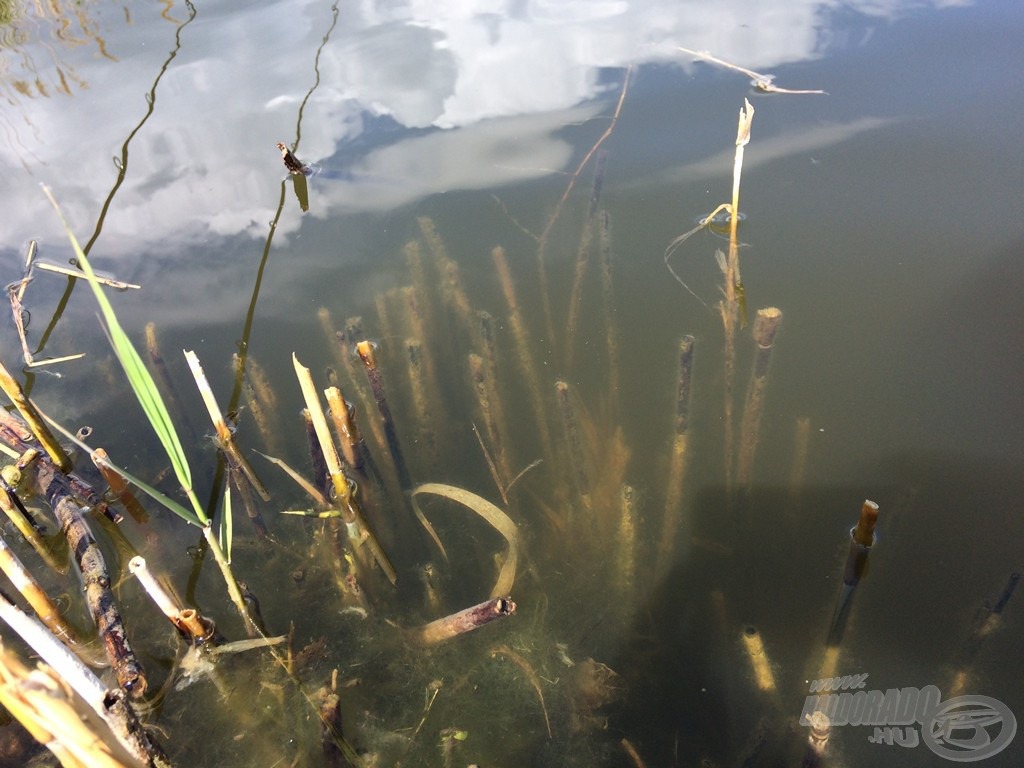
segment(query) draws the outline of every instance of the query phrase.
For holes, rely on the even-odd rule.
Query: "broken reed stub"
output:
[[[494,621],[515,614],[516,604],[508,597],[498,597],[436,620],[412,631],[412,637],[424,645],[431,645],[451,639],[459,635],[479,628]]]
[[[852,533],[854,541],[861,546],[870,548],[873,544],[873,535],[879,512],[879,505],[871,500],[865,500],[863,504],[858,522]]]

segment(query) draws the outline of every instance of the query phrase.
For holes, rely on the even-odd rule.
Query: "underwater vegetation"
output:
[[[109,291],[136,288],[97,274],[69,227],[78,279],[89,283],[123,374],[113,399],[131,390],[147,420],[130,428],[163,448],[159,459],[116,456],[49,419],[22,377],[0,369],[0,383],[15,409],[0,411],[0,440],[9,456],[0,499],[10,521],[0,539],[0,564],[18,593],[1,597],[0,702],[24,729],[4,741],[4,759],[46,765],[42,744],[65,766],[264,765],[272,766],[689,765],[827,764],[842,755],[825,710],[803,705],[806,679],[841,679],[844,644],[885,507],[866,499],[830,545],[842,551],[816,575],[838,585],[810,611],[817,628],[798,649],[780,648],[754,618],[767,602],[786,614],[785,577],[757,569],[805,507],[832,504],[804,488],[811,422],[800,417],[786,440],[762,434],[773,388],[773,357],[785,338],[782,308],[750,306],[741,273],[741,175],[756,113],[748,100],[739,109],[729,201],[697,216],[697,225],[665,245],[664,264],[682,301],[695,301],[685,276],[716,263],[721,279],[717,301],[700,301],[722,325],[717,339],[681,328],[662,353],[675,377],[649,389],[669,392],[655,433],[623,399],[627,381],[648,376],[616,316],[624,267],[603,193],[610,138],[629,99],[629,71],[605,131],[581,156],[540,225],[529,227],[507,213],[524,237],[490,249],[489,291],[477,296],[462,275],[474,255],[450,246],[444,227],[428,216],[410,216],[402,284],[363,297],[364,316],[324,305],[308,320],[320,330],[319,357],[279,348],[259,359],[249,352],[249,323],[233,360],[202,360],[194,350],[167,354],[158,327],[122,328]],[[27,370],[77,360],[35,360],[22,319],[31,280],[42,278],[32,245],[22,277],[7,288]],[[214,429],[200,466],[183,390],[173,379],[184,358]],[[961,688],[983,640],[995,632],[1018,579],[1014,577],[965,642],[956,672]],[[789,483],[769,499],[754,488],[755,468],[767,450],[789,456]],[[317,188],[297,145],[277,144],[291,185],[304,211]],[[233,390],[216,391],[203,367],[231,365]],[[692,258],[711,229],[728,243],[705,259]],[[745,70],[767,94],[800,93],[773,86],[770,77]],[[294,371],[288,396],[266,369]],[[721,475],[710,492],[694,475],[710,466]],[[280,404],[298,392],[304,407],[298,419]],[[196,534],[187,553],[175,545],[183,529]],[[302,441],[303,464],[285,460]]]

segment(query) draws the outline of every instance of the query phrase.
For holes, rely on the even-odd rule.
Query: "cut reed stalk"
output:
[[[424,360],[424,351],[422,343],[417,339],[408,337],[405,341],[405,349],[407,354],[408,374],[410,389],[410,398],[414,417],[418,425],[422,453],[432,458],[435,454],[435,444],[434,409],[429,406],[430,401],[425,381]]]
[[[15,380],[6,367],[0,361],[0,386],[25,420],[34,435],[54,463],[64,472],[70,472],[72,465],[71,460],[46,425],[34,406],[24,392],[19,382]]]
[[[40,558],[56,573],[66,573],[68,565],[66,555],[61,558],[56,557],[41,536],[42,526],[38,531],[36,522],[28,515],[28,511],[21,502],[16,491],[22,475],[18,465],[6,465],[1,472],[7,488],[0,489],[0,506],[17,529]]]
[[[194,351],[188,350],[184,352],[187,361],[217,434],[219,446],[227,458],[229,467],[233,467],[242,473],[248,482],[264,501],[270,501],[270,494],[238,447],[232,431],[227,425],[198,358]]]
[[[361,470],[363,466],[363,460],[359,450],[359,437],[349,410],[349,405],[338,387],[329,387],[324,392],[332,420],[345,461],[353,470]],[[314,461],[314,476],[319,476],[319,461]],[[304,413],[310,428],[312,424],[307,409]],[[326,465],[324,465],[323,476],[326,477]]]
[[[726,486],[732,489],[734,458],[733,409],[733,395],[736,360],[736,337],[737,325],[743,327],[746,323],[745,297],[740,274],[738,230],[739,214],[739,195],[744,149],[750,140],[750,133],[754,109],[746,98],[739,114],[733,172],[732,200],[729,209],[729,246],[723,272],[723,299],[718,306],[723,323],[724,337],[724,380],[723,389],[724,403],[723,414]]]
[[[366,373],[380,417],[386,439],[386,445],[393,462],[400,486],[403,491],[411,488],[411,479],[398,438],[397,431],[386,396],[382,373],[378,367],[376,355],[376,347],[371,342],[363,340],[357,343],[356,350],[365,367]]]
[[[135,556],[128,563],[129,570],[139,581],[145,591],[165,616],[192,645],[214,644],[216,636],[216,629],[213,621],[203,616],[195,609],[183,608],[155,577],[149,569],[145,559],[140,556]]]
[[[412,340],[419,344],[419,353],[416,357],[416,367],[420,372],[419,377],[426,401],[435,405],[430,409],[433,423],[444,424],[443,406],[438,380],[437,363],[433,348],[440,336],[430,334],[426,319],[422,314],[421,295],[410,287],[406,287],[401,290]],[[435,340],[434,346],[429,343],[431,339]],[[405,342],[408,349],[409,340]]]
[[[821,711],[816,711],[809,716],[809,730],[806,749],[801,768],[819,768],[824,765],[824,758],[830,736],[831,724],[829,717]]]
[[[499,246],[491,251],[504,295],[509,308],[509,322],[513,337],[517,358],[528,388],[539,437],[541,453],[545,456],[552,456],[550,431],[544,405],[546,401],[543,395],[539,376],[533,362],[531,346],[525,324],[517,301],[515,289],[508,266],[504,249]]]
[[[117,472],[111,468],[111,463],[107,453],[104,449],[100,448],[93,451],[90,457],[94,464],[108,485],[112,494],[137,523],[144,524],[150,518],[132,491],[129,483]]]
[[[361,333],[361,318],[353,317],[348,319],[346,329],[341,331],[336,330],[328,309],[321,307],[318,311],[318,317],[338,365],[341,382],[333,382],[339,385],[343,383],[346,391],[350,393],[350,400],[357,403],[362,412],[370,412],[370,397],[363,377],[357,369],[354,339],[363,337]],[[383,449],[385,445],[383,433],[376,424],[370,423],[371,440],[376,440],[377,447]],[[350,335],[359,331],[359,337]]]
[[[836,648],[841,644],[852,606],[855,590],[866,570],[870,550],[874,542],[874,532],[880,507],[874,501],[864,500],[857,525],[850,531],[850,543],[846,561],[843,569],[842,584],[828,635],[826,646]]]
[[[361,317],[350,317],[346,322],[346,328],[340,339],[341,346],[346,357],[349,374],[357,403],[357,412],[365,414],[371,441],[377,450],[383,452],[388,450],[387,438],[381,421],[368,416],[374,412],[374,394],[368,386],[368,381],[362,370],[361,362],[357,350],[358,343],[368,337],[364,331]]]
[[[685,487],[689,453],[688,449],[689,435],[688,431],[694,344],[694,336],[686,335],[680,342],[678,356],[678,367],[674,427],[662,530],[658,546],[658,556],[659,568],[664,570],[675,553],[675,541],[680,528],[685,524],[689,527],[682,515],[682,498]],[[688,539],[690,530],[685,530],[683,539]]]
[[[635,768],[646,768],[646,765],[638,752],[631,742],[625,738],[621,738],[620,744]]]
[[[414,332],[420,339],[428,339],[437,338],[439,325],[433,292],[428,281],[426,267],[421,246],[418,241],[412,240],[405,244],[403,251],[408,272],[413,284],[404,290],[411,291],[416,297],[418,319],[421,325],[420,332]]]
[[[750,485],[753,464],[760,435],[760,423],[775,337],[782,320],[782,313],[778,308],[771,307],[758,310],[753,327],[753,337],[757,347],[753,370],[740,429],[740,450],[737,465],[737,482],[742,489]]]
[[[460,329],[470,340],[474,339],[474,326],[471,306],[462,283],[458,264],[448,255],[448,251],[433,222],[429,217],[419,217],[418,222],[422,235],[434,260],[436,269],[440,279],[441,297],[446,307]]]
[[[453,638],[470,631],[475,630],[492,622],[514,614],[516,610],[516,604],[508,597],[497,597],[434,621],[410,631],[410,637],[423,645],[433,645]]]
[[[636,582],[637,530],[639,520],[637,506],[637,493],[631,485],[623,483],[621,487],[620,504],[620,517],[616,540],[616,565],[617,575],[616,582],[622,605],[631,610]]]
[[[396,571],[384,552],[377,538],[364,519],[358,504],[351,492],[348,479],[343,472],[338,454],[333,442],[309,369],[303,366],[293,352],[293,365],[317,435],[320,443],[336,495],[340,510],[354,548],[364,541],[374,559],[391,583],[395,584],[397,577]]]
[[[511,472],[505,445],[505,435],[497,411],[500,406],[494,400],[495,384],[489,374],[485,360],[479,355],[470,352],[468,362],[470,383],[478,404],[490,445],[490,451],[494,457],[498,475],[498,488],[503,493],[511,477]]]
[[[74,631],[67,623],[41,586],[9,547],[5,539],[0,534],[0,568],[11,583],[25,599],[38,617],[56,637],[66,644],[78,645]]]
[[[15,294],[19,302],[23,300],[25,292],[30,281],[28,278],[30,277],[36,257],[38,253],[38,245],[35,239],[29,241],[26,250],[23,273],[25,278],[19,284]]]
[[[258,401],[264,410],[269,414],[276,414],[278,410],[278,397],[268,378],[266,371],[259,361],[250,354],[246,356],[245,363],[246,378],[250,383]]]
[[[556,400],[562,424],[570,471],[583,511],[592,510],[591,489],[575,405],[572,400],[569,385],[564,381],[560,380],[555,382]]]
[[[355,419],[355,407],[342,397],[338,402],[339,407],[335,408],[334,394],[328,389],[327,396],[331,408],[333,420],[340,439],[348,442],[355,461],[353,468],[360,474],[373,480],[379,485],[383,485],[382,477],[371,454],[364,441]],[[347,457],[350,452],[343,449]]]
[[[244,362],[240,355],[234,353],[232,358],[236,379],[240,385],[243,398],[266,448],[270,453],[280,453],[280,442],[276,425],[276,401],[276,396],[270,391],[274,404],[271,408],[265,407],[263,400],[258,394],[253,382],[257,378],[252,375],[253,370],[262,370],[255,363],[252,357],[248,356]],[[268,386],[264,380],[264,387]]]
[[[307,440],[307,446],[310,457],[311,470],[313,479],[312,484],[314,489],[321,498],[328,494],[331,483],[325,458],[314,426],[312,417],[308,409],[302,409],[301,414]]]
[[[0,703],[39,743],[43,745],[67,768],[149,768],[169,765],[165,758],[138,756],[121,743],[111,729],[74,694],[53,670],[42,665],[31,671],[10,652],[0,648]]]
[[[804,486],[811,430],[811,422],[809,417],[801,417],[796,420],[794,439],[793,461],[790,478],[790,494],[794,508],[798,503]]]
[[[605,327],[608,362],[607,372],[613,424],[618,422],[620,383],[620,364],[619,324],[613,320],[616,309],[614,294],[614,277],[610,214],[603,210],[598,218],[600,271],[602,291],[602,301]]]
[[[754,626],[746,626],[742,633],[742,641],[753,671],[756,685],[761,690],[767,692],[775,692],[776,686],[772,665],[767,655],[761,635]]]

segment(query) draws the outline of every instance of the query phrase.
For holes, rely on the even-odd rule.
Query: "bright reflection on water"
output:
[[[141,346],[145,323],[154,322],[181,401],[181,426],[204,500],[219,479],[205,415],[177,350],[195,348],[224,407],[242,402],[230,356],[244,350],[278,392],[272,439],[261,438],[247,410],[237,433],[244,449],[270,450],[309,474],[291,352],[327,387],[326,367],[347,368],[317,316],[326,307],[336,329],[357,315],[379,350],[412,481],[452,483],[501,503],[472,429],[487,433],[464,371],[479,342],[442,309],[443,286],[419,219],[433,220],[472,306],[493,316],[510,476],[540,458],[509,497],[522,536],[514,618],[428,651],[398,633],[439,615],[425,600],[419,569],[430,560],[440,575],[446,612],[486,599],[502,540],[471,515],[433,508],[450,560],[441,559],[399,495],[364,489],[400,573],[397,592],[373,572],[366,577],[370,618],[344,610],[320,527],[277,512],[309,503],[273,466],[256,464],[274,497],[262,510],[277,544],[260,546],[239,511],[234,568],[259,596],[272,633],[294,626],[296,649],[316,642],[299,674],[309,695],[338,669],[346,737],[375,765],[634,765],[623,740],[650,766],[793,765],[805,758],[807,729],[797,724],[811,680],[818,675],[851,527],[865,497],[881,504],[878,543],[857,594],[836,674],[868,673],[867,690],[936,685],[949,698],[957,671],[968,670],[965,692],[993,697],[1024,718],[1019,656],[1020,597],[1008,602],[997,629],[979,641],[975,629],[1021,562],[1024,447],[1021,186],[1019,52],[1024,16],[1017,3],[889,2],[674,3],[632,2],[139,4],[8,4],[0,21],[1,156],[5,283],[19,279],[26,242],[38,240],[42,259],[64,264],[71,250],[38,185],[49,184],[96,266],[143,288],[111,296],[123,325]],[[322,755],[313,710],[268,658],[246,651],[222,665],[220,678],[169,691],[151,715],[180,765],[319,765]],[[29,343],[38,358],[86,351],[85,360],[23,375],[37,402],[68,425],[90,424],[115,461],[152,480],[163,466],[98,327],[87,287],[38,271],[26,294]],[[746,97],[756,111],[743,165],[740,261],[748,311],[775,305],[785,313],[767,383],[750,488],[730,493],[723,407],[725,374],[716,233],[698,232],[672,258],[683,288],[665,267],[665,246],[730,197],[736,119]],[[191,570],[195,531],[153,506],[150,524],[124,523],[124,533],[234,640],[242,634],[214,567]],[[683,525],[669,555],[660,558],[675,413],[678,346],[685,333],[696,337]],[[436,432],[419,429],[404,348],[414,329],[400,320],[407,285],[415,285],[434,333],[421,341],[436,368],[428,405]],[[129,580],[119,587],[130,629],[155,690],[170,673],[176,645]],[[825,765],[936,765],[931,750],[871,744],[868,725],[833,728]],[[514,324],[490,253],[505,248],[541,393],[540,406],[516,354]],[[582,496],[556,404],[555,380],[566,381],[577,414],[591,507]],[[576,326],[566,330],[599,156],[605,167]],[[676,47],[704,50],[793,89],[826,89],[828,96],[756,93],[747,75],[697,60]],[[756,351],[748,329],[738,334],[733,426],[738,433]],[[635,491],[637,562],[630,578],[619,553],[622,484]],[[760,691],[741,638],[745,626],[760,631],[777,687]],[[281,140],[318,171],[306,181],[307,213],[274,145]],[[17,371],[22,352],[11,322],[0,340],[4,364]],[[1021,764],[1020,739],[984,765]],[[429,281],[419,285],[407,243],[421,247]],[[602,272],[600,235],[607,220],[609,272]],[[799,465],[799,423],[808,425],[805,465]],[[537,251],[542,250],[549,307],[541,290]],[[123,568],[121,549],[107,547],[113,568]],[[551,737],[533,683],[544,693]]]

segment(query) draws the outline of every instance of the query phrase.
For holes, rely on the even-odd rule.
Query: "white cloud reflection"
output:
[[[320,84],[304,108],[300,157],[324,165],[312,216],[326,216],[342,210],[385,210],[436,192],[497,186],[566,169],[573,150],[558,130],[609,109],[599,98],[617,87],[601,70],[658,61],[700,68],[674,46],[704,49],[758,71],[820,56],[828,34],[826,18],[839,2],[704,2],[587,0],[491,0],[376,2],[341,3],[338,22],[319,59]],[[129,174],[104,225],[103,251],[109,255],[163,249],[163,242],[185,243],[242,233],[264,238],[275,209],[282,168],[274,153],[276,140],[293,141],[298,109],[314,79],[313,58],[331,21],[323,2],[202,5],[196,21],[181,32],[182,48],[159,85],[155,113],[131,143]],[[82,235],[96,219],[117,173],[110,161],[146,109],[144,99],[173,43],[174,26],[157,18],[157,9],[134,7],[131,26],[110,10],[92,7],[91,12],[113,61],[97,55],[95,46],[66,47],[48,39],[20,44],[21,65],[6,67],[0,157],[8,247],[44,233],[59,236],[35,181],[50,182]],[[59,82],[50,52],[89,87],[27,99],[13,84],[36,65],[41,82]],[[890,18],[921,2],[843,2],[842,10]],[[368,122],[385,116],[395,127],[382,136],[364,130]],[[866,127],[862,122],[826,130],[835,142]],[[297,216],[282,222],[279,238],[301,225]],[[46,27],[22,21],[27,35]],[[782,151],[799,151],[797,136]],[[820,83],[795,83],[793,87],[826,87]]]

